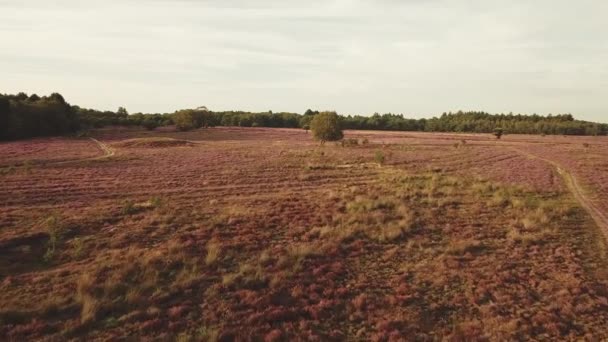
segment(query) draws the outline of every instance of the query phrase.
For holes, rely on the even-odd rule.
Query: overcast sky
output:
[[[302,112],[309,108],[355,114],[394,112],[413,117],[426,117],[457,109],[548,114],[569,112],[582,119],[608,122],[608,1],[592,0],[510,1],[422,0],[315,0],[301,1],[279,0],[205,0],[198,1],[110,0],[98,1],[66,0],[44,1],[0,0],[0,93],[62,93],[71,104],[101,109],[114,109],[123,105],[131,112],[164,112],[204,105],[214,110],[236,109],[256,111],[268,110]]]

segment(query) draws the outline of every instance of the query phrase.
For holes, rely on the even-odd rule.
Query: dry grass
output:
[[[130,338],[189,341],[210,340],[397,340],[401,339],[496,340],[605,340],[608,303],[605,245],[588,218],[545,167],[476,136],[466,136],[466,147],[452,148],[463,136],[365,132],[369,144],[318,147],[305,132],[288,130],[216,128],[186,133],[153,132],[179,140],[205,142],[184,148],[122,148],[119,141],[144,137],[148,132],[107,132],[98,139],[115,142],[116,159],[65,165],[34,163],[29,174],[15,172],[1,175],[4,189],[0,197],[6,204],[0,211],[0,262],[0,335],[10,340],[117,340]],[[44,220],[53,215],[60,217],[61,234],[57,235],[52,262],[42,262],[53,235]],[[376,166],[376,150],[387,156],[382,167]],[[26,159],[15,152],[3,165]],[[518,174],[504,169],[517,164]],[[355,131],[347,136],[361,140]]]
[[[205,259],[205,264],[209,266],[210,265],[211,265],[217,261],[221,251],[221,245],[218,241],[214,240],[207,243],[207,253]]]

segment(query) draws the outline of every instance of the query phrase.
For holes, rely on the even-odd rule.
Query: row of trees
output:
[[[0,94],[0,140],[21,139],[36,136],[62,135],[76,131],[79,127],[79,120],[72,106],[69,105],[60,94],[54,93],[49,96],[40,97],[35,94],[29,96],[23,92],[16,95],[4,95]]]
[[[604,124],[575,120],[571,114],[541,116],[537,115],[505,114],[494,115],[484,112],[464,112],[460,111],[455,113],[444,113],[439,117],[428,119],[407,119],[403,115],[389,114],[381,115],[377,113],[371,116],[350,116],[342,117],[343,128],[350,129],[398,130],[413,131],[444,132],[492,133],[499,129],[514,134],[544,134],[567,135],[608,135],[608,124]]]
[[[166,126],[173,125],[173,114],[145,114],[141,113],[129,114],[127,110],[123,107],[120,107],[116,112],[108,111],[100,111],[92,109],[81,108],[77,106],[73,106],[74,110],[79,120],[80,125],[82,129],[100,128],[102,127],[115,125],[122,126],[142,126],[151,129],[161,126]]]
[[[115,112],[89,109],[69,105],[61,95],[56,93],[43,97],[20,93],[16,95],[0,95],[0,140],[17,139],[38,136],[59,135],[73,133],[80,129],[88,129],[114,125],[129,126],[141,126],[151,129],[161,126],[176,125],[177,129],[186,130],[203,127],[222,126],[302,128],[310,130],[313,119],[321,113],[308,109],[304,114],[288,113],[228,111],[218,112],[211,111],[204,107],[182,110],[172,113],[145,114],[141,113],[129,114],[125,108],[121,107]],[[500,129],[507,133],[537,134],[584,135],[608,135],[608,124],[603,124],[576,120],[569,114],[542,116],[537,115],[505,114],[494,115],[484,112],[459,112],[453,113],[444,113],[439,117],[428,119],[409,119],[400,114],[375,114],[371,116],[353,115],[337,116],[340,126],[344,129],[450,132],[493,133]]]
[[[462,132],[485,133],[493,132],[500,128],[509,133],[516,134],[549,134],[572,135],[606,135],[608,132],[608,125],[576,120],[569,114],[541,116],[537,115],[505,114],[494,115],[484,112],[458,112],[456,113],[444,113],[441,117],[430,119],[425,121],[425,130],[436,132]]]

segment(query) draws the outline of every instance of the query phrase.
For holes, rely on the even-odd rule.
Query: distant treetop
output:
[[[15,95],[0,94],[0,140],[18,139],[38,136],[59,135],[73,133],[80,129],[86,129],[114,125],[135,125],[153,129],[158,126],[164,126],[176,124],[182,129],[192,129],[200,127],[225,126],[257,127],[312,128],[312,121],[322,113],[308,108],[303,114],[283,112],[210,111],[206,106],[164,114],[129,114],[125,107],[119,107],[117,111],[102,111],[71,106],[60,93],[43,96],[21,92]],[[383,114],[375,113],[371,116],[355,115],[338,115],[334,113],[330,116],[343,129],[414,131],[439,132],[462,132],[494,134],[499,129],[505,134],[608,135],[608,124],[597,123],[577,120],[570,114],[528,115],[510,113],[506,114],[491,114],[481,111],[458,112],[444,112],[439,117],[418,119],[407,118],[402,114],[387,113]]]

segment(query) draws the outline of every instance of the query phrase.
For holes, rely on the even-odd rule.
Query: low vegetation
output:
[[[154,134],[141,130],[95,133],[99,141],[111,141],[117,158],[56,165],[39,157],[30,174],[15,172],[1,175],[5,191],[0,192],[0,223],[4,228],[0,235],[0,335],[9,340],[93,340],[152,339],[185,341],[214,340],[398,340],[404,337],[422,340],[600,340],[608,338],[605,325],[608,320],[608,284],[606,244],[586,213],[553,175],[551,166],[520,154],[503,143],[495,144],[491,135],[467,136],[466,148],[452,149],[463,137],[427,134],[419,138],[409,133],[399,140],[393,135],[367,131],[367,144],[361,144],[363,133],[349,131],[346,146],[331,143],[321,148],[303,131],[219,128],[211,130],[166,133],[172,140],[205,141],[185,148],[165,148],[156,144],[134,149],[124,142]],[[560,146],[538,137],[540,148],[583,149],[581,143]],[[21,154],[3,153],[3,165],[14,165]],[[22,151],[27,142],[10,142],[0,148]],[[505,176],[505,164],[522,172]]]

